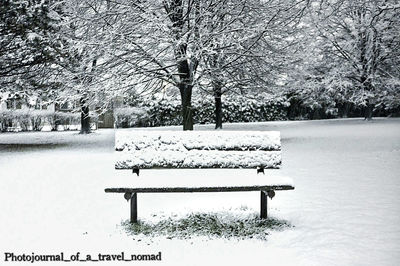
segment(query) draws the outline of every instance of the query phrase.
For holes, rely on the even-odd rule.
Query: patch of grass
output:
[[[177,219],[167,218],[155,223],[140,221],[136,224],[132,224],[127,221],[123,222],[122,226],[128,234],[137,236],[142,234],[149,237],[158,236],[164,236],[170,239],[174,238],[185,239],[189,239],[195,236],[205,236],[211,238],[227,238],[246,239],[253,238],[265,240],[271,230],[284,230],[282,229],[293,227],[288,221],[271,218],[265,219],[260,219],[257,214],[250,214],[243,217],[238,217],[232,214],[210,213],[192,213],[185,217]]]

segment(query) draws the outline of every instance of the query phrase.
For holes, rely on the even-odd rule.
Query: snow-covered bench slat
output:
[[[267,132],[207,131],[131,131],[129,132],[124,131],[116,133],[116,143],[115,148],[118,154],[115,166],[116,169],[128,169],[137,168],[141,169],[152,168],[254,168],[258,167],[265,168],[280,168],[281,162],[281,152],[280,133],[276,131]]]
[[[115,169],[133,169],[139,176],[139,169],[170,168],[260,168],[255,175],[267,168],[281,168],[281,151],[280,132],[274,131],[254,131],[250,132],[226,131],[138,131],[124,131],[116,132],[115,148],[117,155]],[[136,187],[105,188],[105,192],[112,193],[124,193],[125,199],[130,200],[131,212],[131,222],[137,222],[137,193],[193,192],[224,192],[247,191],[261,191],[261,218],[267,218],[267,197],[273,198],[276,190],[290,190],[294,189],[293,181],[288,177],[270,176],[266,175],[258,178],[256,184],[249,182],[240,182],[240,184],[210,185],[204,184],[192,186],[177,185],[173,182],[168,182],[168,176],[164,177],[167,183],[154,185],[155,183],[137,182]]]
[[[242,186],[223,186],[201,187],[151,187],[129,188],[107,188],[104,192],[119,193],[164,193],[168,192],[173,193],[184,192],[188,193],[197,192],[229,192],[252,191],[259,191],[282,190],[291,190],[295,188],[291,185],[270,185],[266,186],[264,185],[246,186]]]
[[[137,168],[141,169],[160,168],[254,168],[258,167],[267,168],[279,168],[281,164],[281,151],[236,151],[198,150],[165,152],[158,150],[143,149],[145,150],[134,150],[130,152],[121,152],[118,154],[118,158],[115,164],[115,169],[128,169]]]

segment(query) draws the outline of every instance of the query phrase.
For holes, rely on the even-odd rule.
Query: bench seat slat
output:
[[[252,191],[257,191],[280,190],[293,190],[294,188],[293,186],[285,185],[274,185],[272,186],[236,186],[214,187],[154,187],[132,188],[109,188],[105,189],[105,192],[112,193],[162,193],[169,192],[173,193],[182,192],[229,192]]]
[[[240,187],[273,186],[290,186],[294,187],[293,179],[284,175],[281,175],[279,170],[270,170],[265,174],[257,174],[255,169],[250,169],[169,169],[157,170],[155,169],[147,169],[140,172],[140,176],[137,176],[129,171],[117,171],[107,187],[122,188],[154,188],[177,187],[187,187],[191,188],[204,187]]]

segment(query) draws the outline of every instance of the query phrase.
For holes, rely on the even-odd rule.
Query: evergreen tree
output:
[[[50,66],[58,59],[62,44],[56,36],[59,26],[60,17],[57,11],[57,2],[48,0],[32,0],[26,1],[0,0],[0,89],[4,91],[17,91],[26,90],[30,88],[34,89],[48,82],[47,75],[53,70]]]

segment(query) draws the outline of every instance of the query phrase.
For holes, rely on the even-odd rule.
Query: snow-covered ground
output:
[[[78,253],[91,255],[117,253],[138,254],[163,252],[161,265],[249,265],[253,263],[275,265],[395,265],[400,263],[400,119],[376,119],[371,122],[366,122],[359,119],[343,120],[253,123],[224,125],[226,130],[281,130],[283,157],[283,165],[280,174],[292,177],[297,188],[293,191],[278,191],[276,196],[270,203],[269,213],[272,217],[290,222],[294,226],[280,230],[272,230],[266,240],[248,239],[244,240],[197,237],[189,239],[170,239],[163,237],[131,237],[121,229],[121,222],[129,217],[129,207],[121,194],[104,194],[104,188],[112,186],[124,173],[114,170],[114,130],[101,130],[89,135],[80,135],[75,132],[0,133],[0,265],[21,264],[4,262],[4,252],[46,254],[64,253],[68,255]],[[150,221],[165,217],[193,212],[219,212],[229,215],[239,215],[244,206],[257,214],[259,210],[259,193],[253,192],[233,193],[157,194],[138,195],[139,218]],[[213,126],[197,126],[196,130],[210,130]],[[101,265],[119,265],[115,262]],[[181,127],[171,127],[172,131]],[[48,262],[42,265],[55,265]]]

